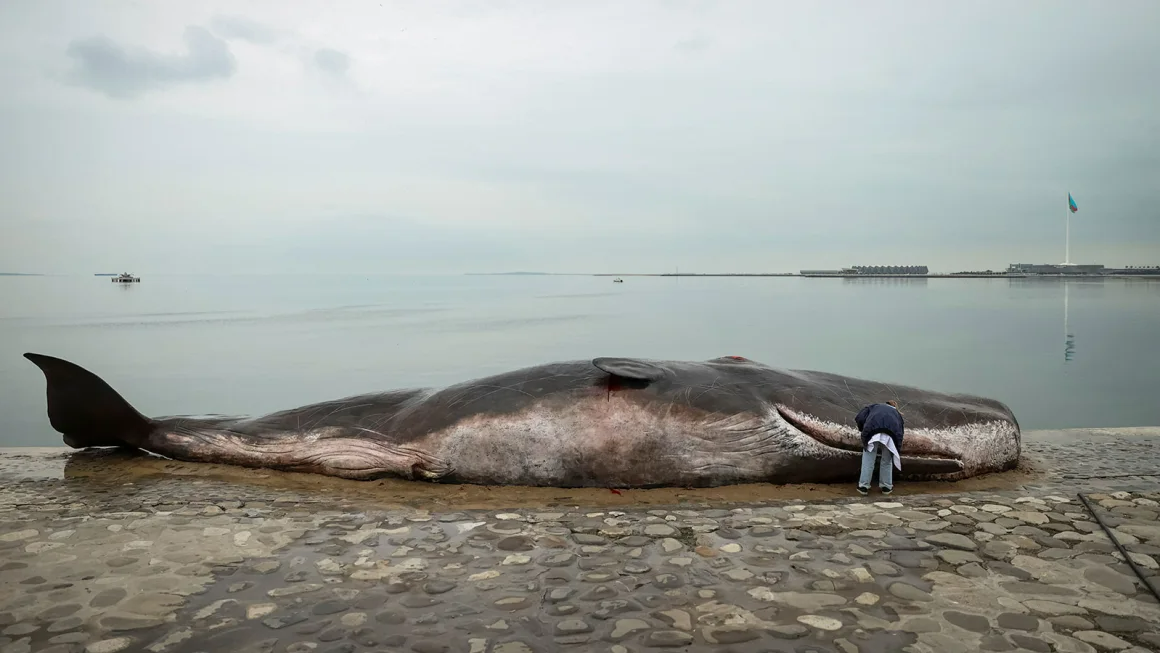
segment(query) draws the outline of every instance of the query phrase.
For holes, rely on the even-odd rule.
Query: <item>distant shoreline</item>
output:
[[[1133,274],[1040,274],[995,272],[997,273],[972,272],[913,274],[873,274],[869,273],[833,274],[802,274],[797,272],[775,273],[558,273],[536,272],[496,272],[490,273],[472,272],[463,274],[470,276],[582,276],[623,278],[628,277],[711,277],[715,278],[728,277],[761,278],[784,277],[858,279],[877,278],[904,279],[1035,279],[1042,280],[1123,278],[1160,280],[1160,274],[1151,273]]]
[[[797,273],[620,273],[616,274],[610,273],[594,273],[590,276],[605,277],[712,277],[781,277],[802,276]]]
[[[796,273],[622,273],[618,274],[608,273],[595,273],[591,276],[604,277],[784,277],[856,279],[871,278],[926,279],[958,279],[962,278],[979,279],[1036,279],[1051,280],[1083,278],[1087,279],[1124,278],[1160,280],[1160,275],[1156,274],[1065,274],[1056,275],[1038,274],[1014,274],[1002,273],[990,274],[958,273],[932,274],[804,274]]]
[[[580,276],[603,277],[734,277],[757,278],[786,277],[859,279],[870,278],[921,279],[1037,279],[1043,280],[1124,278],[1129,279],[1151,279],[1160,280],[1160,274],[1153,273],[1133,274],[1056,274],[984,273],[891,274],[812,274],[790,273],[558,273],[536,272],[467,272],[463,276]],[[41,273],[28,273],[0,272],[0,277],[39,277],[48,275]],[[111,273],[99,273],[92,276],[105,277],[118,276]]]

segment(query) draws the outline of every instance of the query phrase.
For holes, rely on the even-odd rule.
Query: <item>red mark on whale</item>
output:
[[[609,375],[607,379],[606,391],[606,401],[609,401],[612,392],[621,390],[622,386],[615,375]]]

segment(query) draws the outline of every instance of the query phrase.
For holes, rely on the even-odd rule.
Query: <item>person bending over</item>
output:
[[[895,401],[891,400],[882,403],[874,403],[862,408],[856,416],[855,421],[860,431],[863,446],[861,472],[857,489],[862,496],[868,494],[876,460],[879,468],[879,485],[883,494],[891,494],[893,485],[892,481],[893,469],[901,469],[900,453],[904,432],[904,419]]]

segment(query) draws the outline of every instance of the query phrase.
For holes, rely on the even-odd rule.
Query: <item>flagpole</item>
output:
[[[1070,205],[1070,194],[1069,197],[1069,205],[1066,210],[1067,212],[1065,222],[1065,265],[1070,265],[1070,216],[1072,212]]]

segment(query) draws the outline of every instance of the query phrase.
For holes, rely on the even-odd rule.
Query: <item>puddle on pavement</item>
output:
[[[106,485],[143,484],[153,482],[180,482],[183,478],[237,485],[239,494],[245,494],[245,487],[309,495],[322,499],[356,500],[385,507],[401,506],[431,510],[452,510],[570,506],[616,507],[621,506],[736,503],[757,503],[769,501],[842,499],[854,497],[853,483],[780,485],[756,483],[707,488],[666,488],[644,489],[568,488],[442,484],[391,479],[371,481],[352,481],[318,475],[212,464],[174,461],[143,452],[112,449],[69,450],[64,448],[0,449],[0,482],[17,479],[62,479]],[[1044,479],[1043,464],[1026,456],[1016,470],[953,482],[897,482],[893,496],[921,494],[1013,490]],[[875,488],[870,497],[881,499]]]
[[[64,469],[73,453],[71,449],[60,447],[34,447],[6,448],[0,447],[0,482],[24,479],[41,480],[64,479]]]

